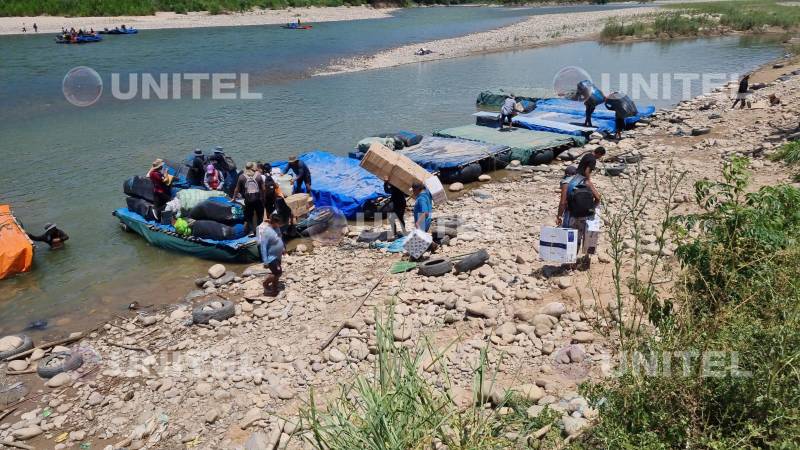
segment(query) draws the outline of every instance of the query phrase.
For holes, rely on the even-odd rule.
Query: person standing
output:
[[[44,227],[45,232],[41,235],[34,235],[30,233],[26,233],[31,240],[41,242],[47,243],[51,249],[58,249],[63,248],[64,244],[70,237],[65,232],[58,228],[56,224],[48,223]]]
[[[740,109],[744,109],[747,99],[748,92],[749,86],[749,79],[750,75],[746,74],[740,81],[739,86],[737,92],[736,98],[732,106],[732,109],[736,107],[737,104],[741,103]]]
[[[507,119],[509,127],[509,129],[512,125],[512,121],[515,114],[515,110],[516,102],[514,95],[508,95],[501,107],[500,124],[500,129],[502,132]]]
[[[194,149],[192,158],[189,164],[189,169],[187,175],[187,182],[192,186],[198,186],[203,185],[203,181],[205,172],[205,157],[202,150],[198,149]]]
[[[561,184],[560,200],[556,220],[556,225],[577,230],[578,238],[578,248],[580,249],[584,241],[586,230],[586,221],[594,215],[595,207],[600,203],[601,197],[591,180],[591,173],[596,167],[597,157],[593,154],[585,154],[579,163],[576,174],[569,178],[566,183]],[[589,251],[585,247],[584,252]]]
[[[264,214],[264,181],[262,176],[255,171],[255,162],[247,162],[244,173],[238,178],[233,196],[234,200],[240,193],[244,201],[244,213],[245,225],[251,235],[255,235],[257,227],[263,222]]]
[[[384,189],[385,193],[389,194],[392,204],[392,212],[390,213],[389,220],[391,227],[393,236],[397,237],[397,223],[399,223],[402,235],[406,234],[405,222],[405,218],[404,218],[407,205],[406,198],[406,194],[400,189],[389,183],[389,176],[384,177]]]
[[[605,96],[588,81],[585,81],[578,83],[578,91],[584,99],[585,111],[584,127],[593,127],[592,120],[592,115],[595,110],[597,105],[605,100]],[[597,95],[595,95],[595,90],[597,90]]]
[[[413,210],[414,224],[415,228],[427,233],[429,233],[432,220],[433,204],[432,196],[429,190],[422,183],[416,182],[412,185],[412,194],[415,198],[415,204]],[[433,254],[438,248],[438,243],[432,242],[429,248]]]
[[[148,177],[151,181],[153,185],[153,195],[154,199],[153,203],[155,212],[158,220],[161,220],[161,216],[166,204],[170,199],[170,190],[167,182],[167,178],[163,172],[164,163],[162,159],[156,159],[152,164],[150,171],[148,173]]]
[[[282,256],[285,251],[285,246],[280,233],[281,222],[277,215],[270,215],[258,228],[258,239],[262,263],[270,272],[263,281],[264,295],[272,297],[276,296],[279,292],[279,281],[282,274]]]
[[[38,33],[38,27],[36,23],[33,23],[33,26],[34,32]]]
[[[298,193],[305,192],[309,194],[312,194],[311,179],[311,174],[309,168],[304,162],[299,160],[296,156],[291,156],[288,161],[289,170],[291,170],[295,175],[295,179],[293,193]],[[304,185],[306,190],[302,190]]]

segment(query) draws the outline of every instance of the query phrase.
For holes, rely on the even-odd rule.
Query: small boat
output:
[[[295,23],[288,23],[280,27],[287,29],[302,30],[306,30],[311,29],[314,27],[310,25],[302,25]]]
[[[124,230],[134,232],[142,236],[149,244],[166,249],[186,253],[199,258],[221,261],[238,262],[251,262],[260,260],[259,246],[256,238],[247,236],[233,240],[219,241],[179,235],[171,225],[164,225],[152,220],[147,220],[140,215],[125,208],[116,209],[112,214],[119,219]]]
[[[116,28],[111,30],[105,29],[98,32],[99,34],[114,35],[129,35],[138,33],[138,29],[134,28],[128,28],[122,29]]]
[[[32,241],[28,237],[24,230],[12,213],[10,205],[2,204],[0,207],[0,280],[19,273],[28,272],[32,267],[34,249]]]
[[[80,35],[82,36],[68,37],[58,36],[56,39],[56,43],[63,44],[82,44],[87,43],[98,42],[102,40],[102,37],[95,35]]]

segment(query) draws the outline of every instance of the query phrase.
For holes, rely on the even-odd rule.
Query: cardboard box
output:
[[[421,257],[430,246],[433,241],[431,235],[419,229],[414,229],[409,235],[403,247],[413,259]]]
[[[438,205],[441,204],[446,203],[447,199],[446,193],[444,188],[441,183],[438,177],[434,176],[431,176],[424,181],[426,188],[431,192],[434,203]]]
[[[600,231],[588,231],[587,229],[584,240],[583,247],[585,249],[587,254],[595,254],[599,239]]]
[[[310,195],[306,193],[298,193],[285,197],[286,204],[291,209],[293,217],[299,217],[309,213],[313,205],[313,201]]]
[[[412,185],[417,182],[424,184],[426,180],[435,176],[417,164],[407,157],[391,150],[382,145],[376,143],[370,146],[369,150],[361,161],[361,167],[375,175],[382,180],[388,177],[389,183],[410,195]]]
[[[574,229],[553,227],[549,226],[542,226],[540,234],[539,253],[540,259],[544,261],[562,264],[575,263],[577,259],[578,232]]]

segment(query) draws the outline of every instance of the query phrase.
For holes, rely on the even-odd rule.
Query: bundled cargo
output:
[[[193,237],[219,241],[226,241],[239,239],[246,236],[244,225],[238,224],[230,226],[209,220],[196,220],[191,223],[191,232]]]
[[[188,216],[193,219],[198,220],[209,220],[231,225],[229,224],[241,223],[244,221],[244,217],[242,205],[222,197],[212,197],[197,204],[190,210]]]
[[[146,177],[135,176],[123,182],[123,190],[126,195],[142,199],[152,203],[154,200],[152,181]]]
[[[146,220],[156,220],[156,216],[154,210],[153,204],[146,200],[134,197],[126,197],[126,201],[128,210],[135,213],[140,215]]]
[[[0,205],[0,280],[15,274],[30,271],[33,260],[33,244],[12,213],[10,205]]]
[[[177,192],[176,196],[180,201],[183,213],[189,214],[193,208],[202,202],[211,198],[216,197],[225,198],[225,193],[218,191],[211,191],[199,189],[184,189]]]
[[[379,144],[393,151],[396,147],[394,138],[390,137],[368,137],[363,139],[357,143],[357,149],[364,152],[368,151],[370,147],[374,144]]]

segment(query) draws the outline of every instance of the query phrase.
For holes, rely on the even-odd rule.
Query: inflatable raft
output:
[[[70,38],[56,37],[56,43],[63,44],[80,44],[98,42],[102,40],[102,37],[97,35],[85,35],[81,36],[75,36],[74,38]]]
[[[32,265],[34,248],[33,244],[19,223],[13,215],[9,205],[0,205],[0,280],[16,274],[26,272],[30,270]]]
[[[288,24],[282,25],[281,27],[285,29],[300,30],[306,30],[311,29],[314,27],[310,25],[299,25],[294,23],[290,23]]]
[[[110,30],[106,29],[98,32],[99,34],[114,35],[129,35],[138,33],[138,29],[134,28],[119,29],[115,28]]]
[[[245,237],[238,239],[222,241],[182,236],[176,233],[174,227],[167,225],[163,225],[151,220],[147,220],[140,215],[125,208],[116,209],[112,214],[117,217],[125,230],[134,232],[140,235],[150,244],[161,248],[184,253],[197,257],[211,260],[237,262],[251,262],[260,260],[258,243],[255,237]]]
[[[510,161],[510,147],[503,145],[494,145],[470,140],[438,137],[424,137],[420,144],[398,151],[430,172],[437,174],[441,182],[447,184],[456,182],[467,183],[474,181],[483,173],[504,168]]]
[[[448,138],[457,138],[481,142],[493,145],[506,147],[510,149],[509,160],[518,160],[524,165],[547,164],[560,152],[574,146],[581,146],[586,143],[586,139],[580,136],[574,136],[541,131],[535,131],[519,128],[510,129],[510,131],[501,131],[495,128],[475,125],[468,125],[437,131],[433,135]]]

